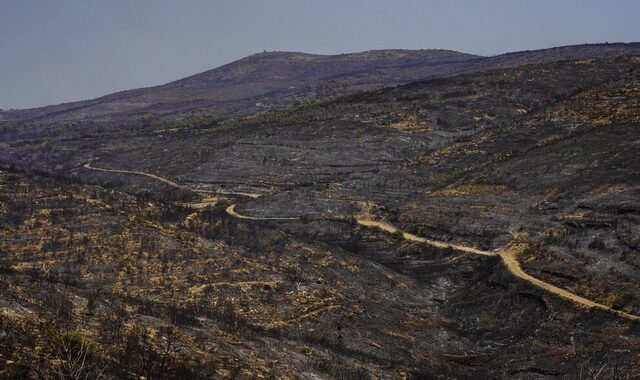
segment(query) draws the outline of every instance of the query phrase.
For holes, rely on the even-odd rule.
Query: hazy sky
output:
[[[0,0],[0,108],[20,108],[58,103],[95,97],[119,90],[161,84],[209,69],[262,50],[281,50],[320,53],[339,53],[388,48],[444,48],[485,55],[521,50],[590,42],[640,41],[640,0],[440,0],[227,0]]]

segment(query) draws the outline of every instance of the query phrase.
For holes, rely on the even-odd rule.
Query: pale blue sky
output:
[[[387,48],[444,48],[485,55],[579,43],[613,41],[631,42],[640,40],[640,0],[444,0],[440,1],[420,0],[221,0],[0,0],[0,108],[19,108],[52,104],[95,97],[120,90],[160,84],[216,67],[247,55],[264,50],[304,51],[314,53],[340,53]]]

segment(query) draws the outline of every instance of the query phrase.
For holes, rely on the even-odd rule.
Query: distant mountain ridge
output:
[[[624,55],[640,54],[640,42],[578,45],[511,53],[490,57],[484,57],[448,50],[378,50],[336,55],[321,55],[296,52],[266,52],[255,54],[216,68],[163,85],[119,92],[94,99],[44,107],[20,110],[0,111],[0,120],[22,122],[37,122],[44,125],[74,122],[130,122],[149,117],[168,119],[175,119],[191,115],[218,115],[249,114],[264,110],[283,108],[307,101],[329,99],[366,90],[409,83],[416,81],[496,68],[513,67],[525,64],[577,59],[608,58]]]

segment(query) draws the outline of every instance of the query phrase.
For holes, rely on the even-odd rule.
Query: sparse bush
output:
[[[589,244],[588,247],[591,249],[602,249],[606,248],[606,244],[605,243],[602,239],[598,238],[594,238]]]
[[[53,370],[59,379],[79,380],[84,379],[102,379],[106,378],[105,371],[105,366],[101,364],[97,344],[78,331],[64,331],[56,340],[56,350],[57,360],[53,362]]]
[[[623,293],[621,294],[617,294],[613,295],[611,303],[611,308],[618,310],[623,310],[628,304],[634,300],[634,296],[631,294],[627,293]]]
[[[402,232],[403,231],[397,230],[396,231],[392,233],[389,235],[389,239],[394,242],[398,242],[404,240],[404,236]]]
[[[180,187],[175,193],[175,200],[181,202],[187,202],[192,201],[198,198],[198,196],[196,192],[187,187]]]

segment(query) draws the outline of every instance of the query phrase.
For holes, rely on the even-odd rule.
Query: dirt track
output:
[[[180,188],[181,186],[175,182],[165,178],[149,173],[138,171],[125,170],[115,169],[108,169],[93,167],[90,163],[86,163],[83,168],[99,171],[116,173],[131,174],[139,175],[148,177],[156,180],[166,184],[173,187]]]
[[[517,260],[518,255],[522,252],[522,246],[510,245],[496,252],[485,251],[463,245],[453,244],[423,238],[401,230],[385,222],[358,217],[356,219],[358,224],[369,227],[375,227],[390,233],[401,233],[406,240],[428,244],[435,247],[445,249],[450,248],[468,254],[487,256],[499,256],[507,268],[514,276],[550,293],[573,302],[584,307],[597,309],[614,314],[627,320],[640,321],[640,316],[621,311],[585,298],[534,277],[526,273]],[[84,168],[99,171],[143,175],[174,187],[182,187],[178,184],[170,180],[153,174],[137,171],[97,168],[85,163]],[[235,211],[235,203],[226,208],[227,214],[238,219],[259,221],[263,220],[284,221],[299,220],[299,217],[254,217],[242,215]],[[241,193],[256,199],[259,194]]]
[[[571,301],[585,307],[599,309],[629,320],[640,321],[640,316],[621,311],[585,298],[534,277],[526,273],[517,260],[518,255],[522,252],[523,245],[510,245],[496,252],[484,251],[470,247],[431,240],[423,238],[400,230],[384,222],[375,221],[367,218],[357,218],[358,224],[370,227],[376,227],[390,233],[394,233],[401,232],[404,238],[408,240],[428,244],[440,248],[451,248],[467,254],[473,254],[487,256],[500,256],[507,269],[516,277],[521,279],[552,294]]]
[[[249,220],[282,220],[298,220],[301,218],[295,217],[252,217],[239,214],[235,211],[235,208],[236,204],[233,204],[228,207],[227,207],[226,211],[229,215],[240,219]]]

